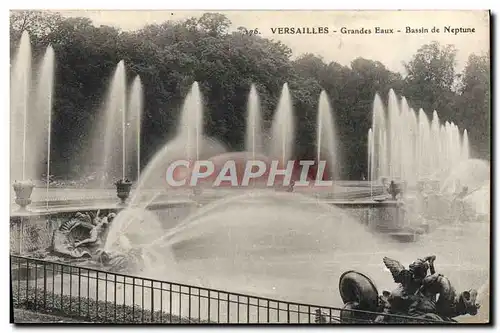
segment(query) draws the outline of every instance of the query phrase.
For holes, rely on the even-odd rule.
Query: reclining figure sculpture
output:
[[[70,219],[62,223],[60,227],[54,231],[52,246],[53,251],[57,254],[73,258],[91,258],[99,248],[103,246],[109,229],[109,225],[117,214],[110,212],[107,216],[100,218],[98,210],[93,219],[89,213],[84,213],[78,212]]]

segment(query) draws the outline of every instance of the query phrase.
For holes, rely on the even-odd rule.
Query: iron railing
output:
[[[151,279],[108,272],[96,269],[14,255],[11,255],[11,291],[13,307],[77,319],[83,322],[102,323],[131,323],[146,324],[150,323],[247,324],[268,324],[275,323],[308,324],[321,323],[325,324],[341,323],[341,312],[346,311],[354,313],[356,318],[348,323],[369,323],[377,313],[284,301]],[[397,316],[403,322],[424,323],[432,320],[416,320],[410,317]]]

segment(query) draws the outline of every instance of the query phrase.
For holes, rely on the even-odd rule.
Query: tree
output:
[[[18,39],[23,31],[28,31],[31,37],[40,38],[48,35],[55,30],[56,30],[62,19],[61,15],[53,12],[36,10],[24,10],[22,11],[11,11],[10,16],[10,26],[11,38]]]
[[[184,99],[194,81],[198,81],[202,94],[205,113],[205,132],[235,150],[243,149],[248,94],[252,83],[256,86],[260,99],[265,129],[269,128],[284,83],[288,83],[296,119],[296,136],[295,157],[315,158],[317,108],[321,89],[325,90],[329,96],[338,133],[339,152],[343,167],[341,177],[356,179],[366,170],[366,133],[370,127],[373,98],[377,92],[385,99],[390,88],[406,96],[414,108],[422,107],[428,112],[437,109],[442,120],[452,120],[462,128],[468,128],[471,145],[484,156],[488,155],[489,138],[485,135],[489,127],[489,55],[471,57],[461,79],[462,89],[457,91],[452,84],[455,76],[454,63],[455,52],[453,48],[435,43],[422,47],[407,65],[409,75],[403,80],[400,74],[389,71],[382,63],[361,58],[353,60],[349,67],[334,62],[328,63],[314,54],[304,54],[292,61],[292,51],[286,44],[246,33],[247,29],[241,26],[230,32],[231,23],[222,13],[208,13],[182,21],[170,21],[146,26],[136,31],[124,31],[108,26],[96,26],[88,18],[64,18],[53,12],[26,11],[11,13],[11,50],[16,48],[23,29],[31,34],[33,55],[43,55],[49,43],[53,46],[56,56],[56,69],[53,102],[52,169],[54,174],[66,176],[77,170],[71,165],[88,163],[80,153],[89,150],[91,134],[102,112],[112,75],[119,61],[124,60],[129,81],[139,74],[143,85],[144,111],[142,130],[141,165],[145,165],[164,143],[174,135]]]
[[[37,10],[33,11],[27,10],[22,11],[11,11],[9,16],[10,22],[10,51],[12,56],[16,52],[17,46],[17,42],[21,37],[23,31],[27,31],[29,33],[31,41],[34,46],[34,51],[35,55],[39,54],[37,44],[44,45],[44,46],[48,45],[50,36],[57,30],[63,19],[60,14],[47,11],[41,11]]]
[[[420,84],[425,83],[433,88],[438,88],[440,91],[445,90],[451,90],[453,84],[455,80],[455,66],[457,49],[452,45],[447,45],[443,47],[437,42],[431,42],[433,43],[422,46],[410,62],[405,64],[405,68],[408,73],[406,80],[409,83]]]
[[[456,95],[454,88],[457,77],[455,71],[456,55],[457,51],[453,45],[442,46],[437,42],[433,42],[420,48],[409,63],[404,64],[408,74],[404,81],[403,94],[410,102],[411,106],[415,109],[421,108],[429,113],[436,109],[439,113],[440,119],[445,120],[454,121],[458,126],[463,128],[463,122],[460,116],[457,117]]]
[[[213,36],[220,36],[226,34],[232,22],[224,15],[219,13],[205,13],[199,18],[198,23],[199,28],[203,31]]]

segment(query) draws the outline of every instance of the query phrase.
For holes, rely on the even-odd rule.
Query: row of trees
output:
[[[179,115],[183,99],[192,83],[198,81],[203,94],[206,111],[206,131],[221,140],[233,150],[243,149],[247,96],[252,83],[256,85],[260,95],[266,123],[268,127],[283,84],[287,81],[293,98],[295,114],[300,122],[297,135],[296,157],[308,158],[315,142],[316,111],[320,90],[325,89],[331,98],[339,134],[343,164],[342,177],[355,179],[366,173],[367,161],[366,135],[371,123],[371,111],[374,95],[378,92],[386,97],[390,88],[407,97],[414,108],[422,108],[429,113],[437,109],[442,119],[453,121],[461,128],[468,128],[472,149],[476,157],[489,159],[490,134],[489,55],[471,55],[463,73],[455,73],[456,50],[451,46],[442,46],[436,43],[423,46],[406,66],[408,75],[404,77],[387,69],[382,63],[357,57],[348,68],[334,62],[326,63],[322,58],[312,54],[306,54],[292,60],[292,51],[284,44],[246,33],[244,27],[229,32],[231,22],[222,14],[210,13],[183,21],[149,25],[137,31],[125,32],[109,26],[97,27],[87,18],[64,18],[58,14],[36,11],[16,11],[10,15],[11,54],[15,53],[22,31],[27,30],[31,35],[34,55],[40,57],[49,43],[54,48],[57,62],[54,105],[52,167],[56,175],[68,175],[77,172],[77,166],[85,163],[78,152],[88,150],[91,129],[104,99],[109,81],[117,63],[124,58],[129,79],[139,74],[144,86],[145,115],[143,121],[142,156],[144,165],[172,134]],[[68,165],[67,160],[72,160],[73,169]]]

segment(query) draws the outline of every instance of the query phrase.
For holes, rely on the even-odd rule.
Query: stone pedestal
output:
[[[44,251],[50,247],[52,241],[53,229],[52,225],[53,221],[48,216],[30,215],[16,215],[10,217],[10,253],[13,254],[20,255],[42,251]]]
[[[449,208],[449,204],[444,198],[441,194],[436,193],[432,193],[427,195],[423,198],[423,214],[426,219],[435,220],[440,219],[448,215]]]
[[[20,255],[24,253],[23,248],[24,248],[23,239],[24,217],[10,217],[10,254]]]

